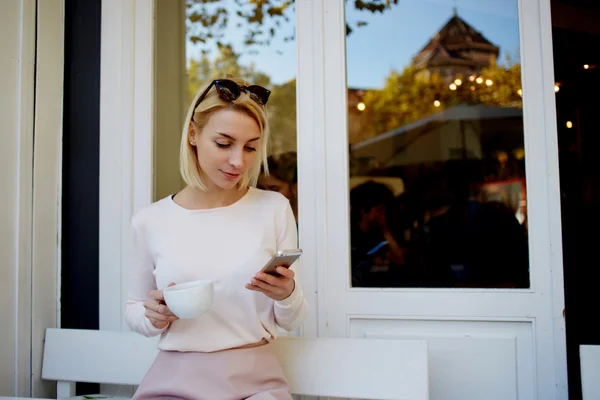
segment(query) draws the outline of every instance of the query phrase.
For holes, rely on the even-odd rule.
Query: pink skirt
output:
[[[243,399],[260,400],[292,400],[286,379],[280,365],[269,344],[254,347],[228,350],[209,353],[160,351],[152,366],[138,388],[133,398],[137,400],[156,399],[224,400],[239,400]]]

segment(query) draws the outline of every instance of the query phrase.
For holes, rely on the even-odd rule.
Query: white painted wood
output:
[[[122,160],[124,144],[130,141],[131,100],[129,98],[132,94],[130,70],[132,66],[131,53],[132,21],[127,18],[132,12],[132,1],[104,0],[102,4],[101,29],[100,133],[99,224],[99,305],[100,329],[121,330],[121,325],[123,305],[121,295],[121,252],[123,212],[128,209],[124,207],[122,196],[123,181],[130,182],[130,170]]]
[[[564,312],[565,303],[564,296],[564,278],[563,265],[560,184],[558,151],[555,95],[553,91],[554,76],[552,38],[552,29],[551,2],[543,0],[538,0],[539,8],[539,36],[541,52],[541,57],[536,64],[527,70],[528,76],[534,75],[536,67],[541,69],[544,88],[542,99],[543,103],[543,117],[541,131],[544,137],[546,170],[539,174],[545,173],[545,186],[547,198],[547,215],[548,227],[546,243],[540,243],[549,245],[548,257],[545,263],[548,275],[550,292],[548,305],[548,316],[552,321],[552,326],[548,326],[548,333],[544,336],[550,338],[548,346],[554,346],[554,362],[552,366],[555,377],[555,399],[568,399],[566,331]],[[529,103],[533,104],[536,100],[531,98]],[[538,346],[538,352],[543,349]],[[539,363],[546,360],[538,360]]]
[[[135,209],[150,202],[152,198],[152,151],[154,64],[154,2],[150,0],[105,0],[102,9],[101,50],[100,172],[100,329],[127,330],[123,316],[123,307],[127,294],[126,255],[123,247],[129,228],[130,219]]]
[[[534,355],[526,350],[533,348],[532,327],[531,320],[524,320],[516,322],[478,321],[424,320],[417,318],[408,318],[404,319],[367,316],[352,316],[349,320],[350,337],[359,338],[391,339],[410,340],[427,340],[430,357],[429,362],[429,373],[432,378],[430,385],[430,398],[457,399],[474,398],[490,400],[501,400],[517,398],[517,393],[527,390],[527,383],[534,378],[534,370],[530,367],[534,362]],[[444,392],[448,386],[468,379],[468,383],[455,388],[451,393]],[[493,391],[488,389],[495,386],[499,381],[504,383]]]
[[[35,1],[22,1],[10,0],[2,3],[2,11],[0,15],[0,97],[0,119],[2,126],[0,137],[0,186],[4,190],[0,201],[0,272],[3,278],[0,284],[0,301],[5,305],[0,312],[0,316],[6,327],[0,347],[0,395],[30,395],[31,311],[31,259],[32,183],[34,88],[35,42]]]
[[[1,387],[4,394],[30,395],[44,392],[40,377],[43,329],[56,326],[57,295],[56,288],[58,264],[58,235],[60,176],[60,154],[62,130],[62,81],[64,73],[62,51],[64,41],[62,0],[51,0],[39,4],[34,1],[4,2],[2,15],[3,37],[11,40],[4,41],[0,49],[3,58],[0,85],[2,89],[2,109],[8,113],[2,117],[6,134],[2,136],[2,166],[2,187],[7,189],[7,203],[1,206],[11,217],[4,218],[7,236],[2,235],[0,242],[10,247],[0,252],[12,260],[2,259],[3,276],[8,288],[2,288],[3,302],[11,306],[3,308],[2,319],[11,328],[7,331],[2,349]],[[6,355],[4,349],[13,349]]]
[[[427,346],[426,342],[421,340],[334,339],[330,338],[306,339],[300,338],[276,339],[274,348],[285,372],[292,393],[313,396],[328,396],[338,398],[383,399],[429,399]]]
[[[153,116],[146,97],[148,91],[143,88],[143,84],[151,84],[151,73],[146,72],[144,76],[135,79],[136,71],[152,67],[152,57],[147,54],[153,50],[147,46],[148,40],[138,36],[148,34],[148,24],[152,23],[153,13],[150,8],[153,2],[130,0],[102,0],[101,35],[100,142],[99,255],[99,326],[101,330],[128,331],[123,315],[127,291],[127,257],[125,245],[134,206],[134,161],[136,138],[144,130],[138,126],[136,131],[136,121],[147,125]],[[101,385],[101,393],[119,395],[124,392],[132,394],[132,388]],[[140,27],[144,20],[136,17],[137,12],[151,19]],[[150,168],[139,162],[141,166],[149,172]],[[145,156],[151,160],[151,153]]]
[[[325,207],[325,223],[327,255],[318,267],[326,272],[326,286],[319,286],[319,336],[344,337],[351,335],[355,319],[367,318],[368,331],[378,335],[388,335],[395,329],[380,322],[390,320],[403,327],[409,321],[433,322],[436,326],[415,333],[413,337],[422,339],[435,334],[441,338],[430,350],[430,361],[437,360],[449,368],[437,371],[431,377],[432,399],[477,399],[476,395],[464,393],[464,386],[479,378],[488,378],[487,390],[491,393],[508,393],[511,398],[567,399],[564,323],[562,312],[564,306],[563,291],[558,174],[549,7],[548,2],[537,0],[521,0],[519,4],[520,18],[522,70],[528,194],[530,262],[532,289],[517,290],[451,289],[363,289],[350,287],[348,179],[348,155],[346,102],[344,2],[323,2],[324,85],[321,91],[325,98],[325,168],[312,188],[323,187],[327,190],[306,193],[316,198],[316,203]],[[461,359],[451,357],[452,336],[447,333],[450,327],[461,321],[469,323],[463,334],[467,337],[482,328],[490,338],[511,329],[518,321],[534,340],[521,342],[515,347],[516,359],[505,359],[505,366],[513,362],[513,372],[501,374],[498,381],[488,381],[494,374],[494,360],[474,371],[475,376],[455,375]],[[475,341],[462,341],[461,345],[472,359],[479,348]],[[505,385],[513,385],[518,375],[516,391],[505,392]],[[490,342],[502,349],[505,341]],[[300,147],[299,152],[311,150]]]
[[[346,107],[345,46],[343,2],[311,0],[296,2],[298,79],[297,88],[300,226],[300,243],[305,251],[300,276],[313,310],[304,328],[304,335],[342,337],[352,336],[356,318],[369,318],[370,334],[389,335],[379,322],[391,320],[400,325],[416,320],[436,323],[442,336],[431,357],[450,367],[456,366],[446,352],[452,337],[443,337],[446,329],[461,320],[470,323],[464,335],[483,328],[490,337],[514,328],[531,330],[531,341],[519,341],[521,333],[517,334],[516,356],[513,362],[518,379],[517,394],[519,398],[566,398],[566,366],[563,310],[562,274],[557,152],[553,93],[549,4],[541,0],[520,0],[521,54],[524,89],[532,287],[526,290],[389,289],[349,289],[348,182],[348,169]],[[151,88],[145,86],[153,77],[152,42],[148,40],[153,14],[152,1],[106,0],[103,4],[102,61],[101,178],[101,329],[126,330],[121,316],[126,293],[125,257],[121,247],[133,209],[151,200],[152,130]],[[432,384],[449,399],[462,393],[465,381],[447,379],[452,375],[441,371],[432,376]],[[504,380],[489,384],[490,392],[514,381],[507,374]],[[491,372],[489,364],[476,371],[487,378]],[[426,329],[413,336],[422,339],[433,333]],[[476,349],[463,340],[472,356]]]
[[[0,400],[26,400],[24,399],[33,400],[50,400],[48,399],[40,398],[22,397],[0,397]]]
[[[133,211],[150,203],[153,199],[153,150],[155,112],[154,108],[155,78],[155,7],[154,0],[135,0],[134,29],[134,43],[133,107],[133,183],[133,194],[132,203]]]
[[[118,301],[117,308],[107,309],[108,313],[112,314],[110,324],[102,325],[103,315],[101,314],[100,329],[128,330],[123,317],[124,302],[127,296],[127,254],[124,246],[129,231],[133,205],[133,184],[134,174],[133,170],[134,138],[133,133],[135,125],[134,113],[135,101],[134,79],[136,62],[134,49],[136,1],[127,0],[121,3],[121,20],[123,32],[120,45],[121,57],[121,84],[125,86],[120,93],[121,117],[120,126],[118,130],[120,143],[119,150],[119,165],[121,169],[117,172],[120,176],[117,182],[119,186],[118,208],[119,212],[118,216],[119,236],[120,240],[116,249],[119,257],[117,264],[118,269],[115,276],[110,277],[110,282],[105,287],[101,286],[102,292]],[[101,158],[106,156],[109,163],[111,158],[110,147],[103,156],[101,148]],[[120,296],[115,295],[120,292]]]
[[[60,276],[60,228],[62,185],[62,136],[64,53],[64,0],[47,0],[43,2],[38,2],[37,35],[36,93],[35,104],[35,138],[33,166],[32,285],[32,312],[31,395],[40,397],[52,395],[55,387],[41,380],[41,372],[45,330],[58,326],[58,312],[57,301],[60,297],[58,287]]]
[[[56,389],[57,395],[57,399],[66,399],[75,396],[76,392],[76,382],[57,382],[57,391]]]
[[[311,311],[302,327],[304,337],[318,337],[319,327],[325,324],[325,314],[319,312],[321,304],[325,302],[325,296],[318,297],[318,293],[322,293],[325,287],[325,269],[322,268],[327,252],[326,233],[324,224],[325,210],[321,197],[314,194],[326,192],[325,180],[318,178],[325,169],[324,123],[325,119],[324,99],[322,95],[323,81],[323,8],[321,0],[296,2],[297,82],[296,86],[298,167],[299,242],[304,251],[297,277],[301,282]]]
[[[309,395],[386,400],[428,400],[428,363],[426,342],[421,340],[331,339],[321,338],[317,339],[279,338],[273,342],[273,348],[282,365],[285,374],[288,379],[292,393]],[[44,379],[59,382],[59,399],[72,396],[68,385],[73,382],[87,382],[138,385],[150,367],[158,351],[156,347],[157,338],[146,338],[132,332],[55,329],[49,329],[46,334],[43,375]]]
[[[35,94],[34,83],[35,79],[36,3],[32,0],[19,2],[21,6],[20,13],[21,30],[20,35],[19,76],[17,80],[20,90],[18,102],[14,102],[20,107],[17,117],[20,125],[18,134],[19,148],[16,153],[19,159],[17,179],[18,188],[15,192],[18,196],[18,209],[15,213],[18,217],[18,231],[17,235],[18,245],[18,280],[17,284],[18,294],[15,306],[17,313],[16,334],[17,348],[18,352],[15,358],[15,386],[12,393],[23,396],[31,396],[32,314],[32,248],[33,190],[32,186],[33,178],[33,144],[34,108]]]
[[[555,102],[550,3],[542,0],[520,0],[521,53],[524,108],[527,187],[529,228],[530,268],[536,306],[531,316],[535,316],[535,338],[537,394],[540,398],[568,399],[564,307],[564,295],[561,220]]]
[[[52,381],[75,382],[87,382],[126,385],[138,385],[150,367],[158,352],[156,345],[159,337],[147,338],[133,332],[103,331],[60,329],[49,329],[46,333],[44,354],[43,379]]]
[[[101,110],[100,135],[100,328],[115,330],[127,329],[123,317],[123,306],[126,296],[126,255],[122,247],[128,231],[130,219],[134,209],[149,202],[151,198],[152,150],[153,102],[152,98],[153,82],[153,32],[154,6],[152,0],[108,0],[103,2],[101,40]]]
[[[600,345],[580,345],[580,362],[581,378],[582,396],[583,400],[600,400]]]

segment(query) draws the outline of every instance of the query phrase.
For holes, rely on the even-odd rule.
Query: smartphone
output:
[[[262,272],[276,276],[281,276],[276,271],[276,266],[282,266],[288,268],[302,255],[302,249],[292,249],[290,250],[281,250],[276,253],[267,263],[262,269],[261,272]]]

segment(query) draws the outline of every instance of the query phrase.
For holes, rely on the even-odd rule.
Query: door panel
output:
[[[562,273],[560,257],[560,212],[558,208],[557,171],[553,106],[555,92],[551,74],[551,53],[543,32],[549,31],[548,4],[531,0],[523,0],[497,12],[504,18],[511,9],[516,19],[511,26],[516,27],[521,86],[515,94],[522,100],[521,139],[512,145],[522,146],[522,153],[513,148],[511,155],[522,159],[522,167],[516,205],[527,198],[527,210],[513,209],[513,219],[526,228],[528,276],[526,283],[501,282],[505,275],[497,274],[487,284],[466,282],[439,285],[425,284],[392,284],[387,278],[373,285],[353,285],[351,279],[351,257],[352,249],[350,191],[354,183],[350,179],[356,165],[348,152],[351,141],[349,130],[353,119],[347,115],[350,109],[360,110],[358,104],[350,104],[346,63],[347,31],[343,2],[313,2],[305,8],[306,12],[322,13],[324,34],[313,34],[313,43],[318,43],[310,60],[322,62],[324,110],[309,117],[304,93],[319,93],[318,88],[299,86],[299,121],[309,118],[317,133],[309,136],[311,143],[300,143],[299,151],[324,145],[324,164],[320,174],[301,162],[300,170],[313,175],[317,181],[312,186],[315,198],[310,200],[324,225],[322,240],[316,243],[305,234],[306,245],[318,255],[318,323],[316,334],[321,336],[348,337],[418,338],[429,340],[430,351],[432,399],[475,399],[492,396],[505,399],[566,398],[566,379],[562,290]],[[464,141],[452,139],[452,143],[471,145],[480,134],[467,130]],[[360,29],[382,29],[383,25],[369,20],[367,25],[354,29],[349,37],[360,34]],[[438,137],[447,157],[462,159],[464,151],[454,152]],[[452,2],[439,1],[438,7],[448,16],[452,14]],[[416,50],[425,45],[432,33],[427,31]],[[469,161],[486,152],[465,152]],[[413,40],[408,37],[396,37],[397,46]],[[420,28],[416,17],[409,22],[417,33]],[[448,262],[450,274],[461,272]],[[499,142],[490,141],[480,146],[480,150]],[[477,28],[487,32],[494,27],[484,25]],[[498,265],[510,269],[509,259]],[[485,10],[486,5],[478,5],[476,11]],[[366,52],[361,57],[376,60]],[[319,237],[321,228],[316,228],[315,237]],[[382,58],[391,56],[382,51]],[[430,255],[431,249],[420,254]],[[311,203],[301,199],[301,205]],[[365,101],[364,112],[370,105]],[[386,144],[382,151],[392,148]],[[488,263],[479,263],[484,269]]]
[[[430,389],[431,398],[459,400],[468,398],[505,399],[516,399],[520,393],[525,398],[532,398],[535,392],[533,382],[535,366],[531,351],[533,325],[532,321],[515,322],[511,321],[475,321],[427,320],[415,318],[393,318],[383,319],[372,317],[349,316],[348,321],[350,336],[381,339],[427,339],[430,353],[429,363],[431,380]]]
[[[426,338],[430,343],[432,399],[458,398],[475,399],[484,391],[506,398],[566,398],[566,371],[565,367],[560,224],[555,135],[554,98],[548,4],[540,0],[522,0],[517,4],[523,102],[523,144],[525,156],[527,212],[529,284],[510,288],[505,285],[470,287],[451,286],[431,288],[432,285],[388,288],[355,286],[351,285],[350,184],[348,93],[346,74],[346,19],[343,1],[312,0],[295,2],[297,57],[297,84],[293,96],[297,123],[300,245],[305,251],[298,273],[312,306],[311,316],[303,328],[305,336],[412,338]],[[147,146],[137,147],[123,152],[123,165],[133,171],[134,188],[127,183],[120,187],[124,212],[151,201],[151,166],[156,164],[132,160],[147,160],[152,152]],[[145,108],[133,115],[134,137],[144,144],[150,143],[151,130],[145,128],[149,117]],[[148,63],[136,62],[136,81],[151,75]],[[146,91],[136,87],[133,97],[143,101]],[[119,323],[120,308],[115,303],[113,321]],[[146,60],[152,46],[138,48]],[[136,18],[147,24],[151,17],[136,13]],[[465,393],[465,382],[472,386],[475,393]],[[118,287],[121,275],[117,273],[111,281]],[[112,285],[104,285],[103,293],[108,297]],[[102,270],[107,277],[111,266]]]

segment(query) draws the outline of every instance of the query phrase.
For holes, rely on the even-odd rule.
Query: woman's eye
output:
[[[251,147],[246,147],[246,151],[251,152],[255,152],[256,150],[255,148]]]
[[[217,142],[214,143],[218,146],[216,147],[222,148],[226,148],[230,147],[230,144],[221,143]]]

